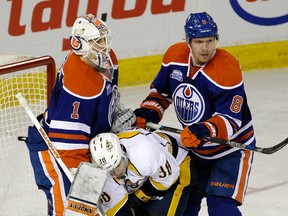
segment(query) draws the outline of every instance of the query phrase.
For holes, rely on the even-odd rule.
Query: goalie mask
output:
[[[95,136],[97,137],[92,138],[89,144],[91,161],[99,166],[100,166],[106,169],[111,173],[112,172],[117,168],[118,168],[123,158],[125,162],[125,172],[126,170],[126,165],[128,161],[126,156],[123,152],[120,142],[119,138],[114,134],[112,133],[102,133]]]
[[[85,16],[78,17],[75,21],[72,28],[72,33],[70,39],[71,45],[73,50],[76,55],[80,55],[85,62],[100,72],[106,69],[110,70],[113,69],[113,64],[110,57],[109,52],[111,48],[112,39],[111,32],[107,27],[105,23],[101,20],[94,17],[94,15],[89,14]]]

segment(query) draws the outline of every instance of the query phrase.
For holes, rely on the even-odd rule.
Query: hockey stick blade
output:
[[[255,148],[257,152],[260,152],[266,154],[270,154],[274,153],[278,151],[288,144],[288,138],[287,138],[278,144],[277,145],[265,148],[255,147],[254,150]]]
[[[230,146],[231,147],[233,147],[241,149],[248,150],[265,154],[272,154],[278,151],[284,147],[288,144],[288,138],[287,138],[281,142],[273,146],[265,148],[261,147],[253,147],[247,146],[244,144],[232,141],[222,139],[211,137],[207,137],[203,138],[200,138],[206,141],[217,143]],[[160,130],[172,132],[180,134],[182,130],[180,129],[175,128],[161,125],[149,122],[145,125],[149,128],[157,130]]]

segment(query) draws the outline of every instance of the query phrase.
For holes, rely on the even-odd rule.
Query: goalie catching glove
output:
[[[128,108],[125,108],[123,104],[119,104],[117,106],[116,105],[115,116],[112,123],[111,132],[114,133],[118,133],[126,130],[134,124],[136,120],[136,117],[132,110]]]

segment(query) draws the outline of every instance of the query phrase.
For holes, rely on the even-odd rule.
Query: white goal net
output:
[[[32,125],[31,121],[24,109],[19,105],[18,101],[14,96],[21,91],[26,98],[33,112],[36,116],[42,113],[46,108],[51,89],[54,83],[55,73],[55,65],[54,60],[50,56],[34,57],[6,55],[0,57],[0,143],[1,147],[0,154],[0,171],[1,175],[0,180],[0,216],[14,216],[18,215],[25,216],[36,216],[47,215],[47,204],[45,196],[43,192],[37,188],[34,178],[32,167],[30,161],[28,149],[26,145],[23,141],[18,141],[18,136],[27,136],[27,129],[29,125]]]

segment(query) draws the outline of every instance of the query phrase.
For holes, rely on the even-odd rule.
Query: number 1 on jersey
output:
[[[80,102],[76,101],[73,103],[73,111],[70,117],[73,119],[78,119],[79,117],[78,110],[79,112]]]

